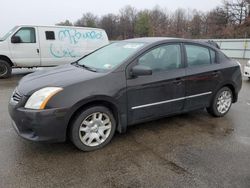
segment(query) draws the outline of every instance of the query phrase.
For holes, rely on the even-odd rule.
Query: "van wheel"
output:
[[[100,106],[94,106],[96,107],[91,107],[83,111],[76,117],[71,126],[70,133],[70,138],[74,145],[79,149],[83,151],[91,151],[102,148],[103,147],[109,143],[113,136],[115,132],[116,126],[116,122],[112,113],[106,107]]]
[[[11,76],[12,69],[9,63],[3,60],[0,60],[0,78],[7,78]]]
[[[231,89],[227,87],[223,87],[218,91],[213,99],[213,100],[210,107],[207,108],[208,113],[216,117],[222,117],[226,115],[230,109],[232,104],[233,99],[233,95]]]

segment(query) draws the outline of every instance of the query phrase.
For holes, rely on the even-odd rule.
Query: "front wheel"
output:
[[[91,151],[102,148],[103,147],[109,143],[113,136],[115,132],[116,126],[116,122],[113,115],[108,108],[101,106],[96,106],[87,109],[81,112],[76,118],[71,126],[70,135],[71,140],[76,147],[83,151]]]
[[[213,100],[210,107],[207,108],[207,111],[212,115],[216,117],[222,117],[226,115],[230,109],[232,104],[233,99],[233,95],[231,89],[227,87],[223,87],[218,91],[213,99]]]

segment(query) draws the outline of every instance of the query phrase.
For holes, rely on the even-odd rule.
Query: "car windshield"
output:
[[[0,39],[2,41],[6,40],[12,33],[13,35],[13,32],[19,27],[17,26],[16,26],[13,28],[1,38]]]
[[[132,55],[144,46],[144,43],[126,42],[115,42],[117,43],[112,43],[100,49],[81,59],[77,62],[78,65],[86,67],[97,70],[101,70],[103,71],[110,70],[118,66],[123,63],[123,61],[130,57]]]

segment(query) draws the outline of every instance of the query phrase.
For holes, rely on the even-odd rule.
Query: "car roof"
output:
[[[139,38],[127,39],[123,41],[130,42],[140,42],[149,43],[153,43],[161,41],[172,40],[176,40],[181,38],[162,37],[141,37],[143,38]]]
[[[206,41],[202,41],[200,40],[179,38],[165,37],[143,37],[141,38],[137,38],[122,40],[125,42],[132,42],[137,43],[135,42],[142,43],[146,43],[148,45],[157,43],[166,42],[189,42],[199,44],[205,46],[207,46],[214,49],[219,49],[215,47],[216,46],[209,43]]]

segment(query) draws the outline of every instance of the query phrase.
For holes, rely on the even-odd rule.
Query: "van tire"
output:
[[[6,61],[4,60],[0,60],[0,79],[3,78],[8,78],[10,77],[12,72],[12,68],[10,64]]]

